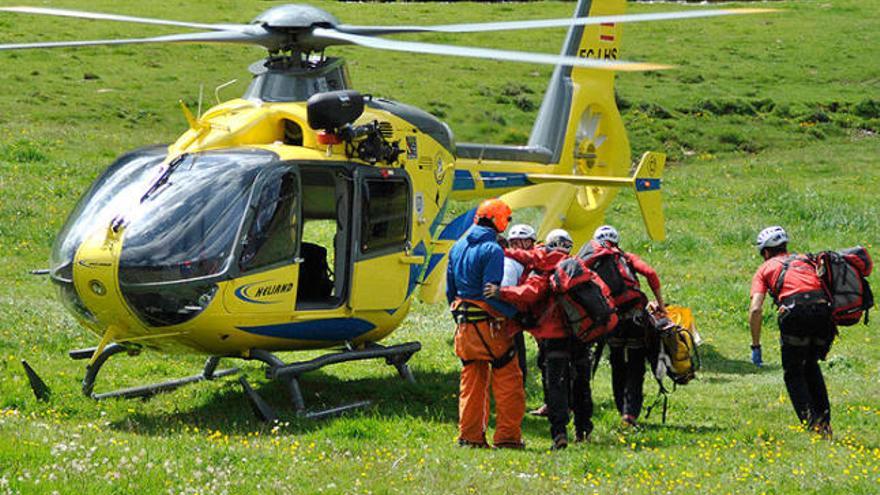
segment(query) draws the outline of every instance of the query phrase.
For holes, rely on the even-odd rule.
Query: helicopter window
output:
[[[247,151],[228,151],[188,155],[175,168],[161,188],[145,198],[127,228],[119,263],[120,282],[124,284],[141,284],[184,280],[220,274],[227,268],[249,201],[252,184],[261,167],[276,159],[276,155],[266,152],[251,150]]]
[[[276,102],[291,101],[305,101],[312,94],[309,90],[308,81],[294,75],[270,72],[265,74],[262,78],[259,97],[264,101]]]
[[[265,187],[260,191],[254,219],[247,234],[242,241],[242,250],[239,263],[242,270],[246,271],[286,261],[292,262],[296,254],[296,232],[297,226],[296,205],[298,190],[297,174],[282,168],[270,171],[264,181]]]
[[[84,238],[92,233],[96,227],[105,226],[116,216],[131,211],[150,180],[154,177],[156,168],[161,164],[167,152],[165,145],[137,150],[124,155],[106,169],[82,198],[69,216],[67,222],[56,238],[52,253],[51,262],[52,276],[59,280],[72,281],[72,263],[76,252]]]
[[[283,119],[284,135],[284,143],[288,145],[297,146],[303,146],[303,131],[301,126],[297,122],[287,119]]]
[[[407,240],[409,221],[410,192],[408,182],[404,179],[382,178],[384,179],[366,179],[363,185],[364,191],[364,201],[361,226],[361,253],[368,253],[391,247],[403,247]]]

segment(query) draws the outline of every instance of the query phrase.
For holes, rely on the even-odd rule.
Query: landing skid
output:
[[[285,384],[297,415],[309,419],[319,419],[339,415],[345,412],[370,405],[370,401],[365,400],[317,411],[307,411],[298,380],[302,374],[330,365],[345,362],[384,358],[386,363],[396,368],[400,377],[411,383],[415,383],[415,379],[407,363],[412,356],[422,348],[418,341],[391,346],[370,343],[359,349],[349,348],[305,361],[286,363],[270,352],[257,349],[252,351],[243,359],[260,361],[267,364],[266,377],[271,380],[278,380]],[[110,357],[123,352],[133,356],[139,354],[139,350],[117,344],[110,344],[101,351],[87,367],[81,390],[85,396],[97,400],[112,398],[148,398],[160,393],[169,392],[187,384],[216,379],[238,373],[238,368],[216,370],[222,356],[213,356],[207,359],[203,371],[199,374],[168,381],[98,393],[94,391],[96,380],[103,366]],[[267,422],[275,421],[278,417],[273,410],[242,376],[239,381],[258,418]],[[51,393],[49,389],[27,362],[21,361],[36,399],[46,401]],[[69,351],[70,358],[76,360],[92,359],[98,348],[88,348]]]
[[[418,341],[391,346],[387,346],[371,343],[361,349],[346,349],[336,353],[328,354],[306,361],[286,363],[270,352],[263,350],[252,350],[247,359],[261,361],[267,365],[266,377],[271,380],[278,380],[285,384],[289,392],[293,406],[298,416],[310,419],[319,419],[339,415],[345,412],[370,405],[371,401],[360,401],[332,408],[316,411],[307,412],[299,383],[300,375],[332,364],[353,361],[384,358],[387,364],[395,367],[400,377],[411,383],[415,383],[415,379],[407,363],[412,356],[422,348]],[[276,419],[275,413],[253,389],[244,377],[240,377],[240,382],[256,414],[261,420],[270,422]]]
[[[118,353],[126,352],[130,355],[137,355],[139,351],[130,349],[118,344],[112,344],[107,346],[87,368],[82,385],[82,391],[84,395],[96,400],[101,400],[109,398],[148,398],[160,393],[171,391],[188,384],[208,380],[212,380],[237,373],[240,369],[234,368],[220,370],[216,369],[221,358],[214,356],[207,359],[203,370],[200,374],[168,381],[116,390],[102,393],[95,393],[94,388],[97,377],[102,367],[109,358]],[[91,359],[97,348],[89,348],[70,351],[69,358],[76,360]]]

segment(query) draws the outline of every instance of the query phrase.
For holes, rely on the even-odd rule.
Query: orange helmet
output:
[[[506,203],[499,199],[494,198],[485,200],[481,202],[476,211],[474,223],[478,223],[480,219],[487,219],[491,221],[498,232],[502,232],[506,229],[511,218],[512,211]]]

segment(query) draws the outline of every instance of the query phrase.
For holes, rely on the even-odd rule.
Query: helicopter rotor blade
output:
[[[623,23],[686,19],[732,15],[769,13],[778,12],[780,9],[758,8],[741,8],[739,9],[703,10],[599,16],[576,18],[548,19],[519,21],[441,25],[429,26],[362,26],[341,24],[335,27],[337,31],[360,35],[384,35],[388,34],[436,32],[443,33],[468,33],[515,30],[581,26],[611,23]]]
[[[0,44],[0,51],[9,50],[72,47],[110,45],[142,44],[153,43],[234,43],[255,44],[267,47],[275,47],[278,43],[278,35],[270,33],[261,28],[255,26],[251,33],[228,31],[217,31],[168,35],[156,37],[100,40],[70,41]]]
[[[20,13],[69,17],[85,19],[118,21],[125,22],[182,27],[214,31],[245,31],[251,26],[244,24],[215,24],[197,23],[151,18],[137,17],[112,14],[89,12],[64,9],[18,6],[11,7],[0,7],[0,11]]]
[[[311,33],[313,38],[320,41],[332,41],[336,44],[341,41],[356,45],[378,49],[449,56],[455,56],[554,65],[563,65],[604,70],[631,71],[646,71],[667,69],[673,66],[657,64],[595,59],[527,52],[492,49],[473,47],[392,40],[357,35],[341,32],[334,29],[316,28]]]

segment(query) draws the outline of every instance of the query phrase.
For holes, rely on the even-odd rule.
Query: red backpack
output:
[[[557,300],[563,310],[568,327],[577,338],[584,342],[592,342],[612,331],[618,322],[614,301],[609,288],[596,273],[589,269],[583,260],[576,258],[568,258],[557,265],[550,277],[550,287],[557,295]]]
[[[864,323],[868,324],[868,314],[874,303],[872,291],[866,277],[870,276],[873,268],[873,263],[867,250],[859,245],[855,247],[838,251],[824,251],[816,255],[817,265],[817,272],[832,301],[832,318],[837,325],[850,326],[860,322],[864,313]]]
[[[785,291],[786,276],[790,270],[804,273],[809,278],[818,277],[821,282],[821,277],[818,276],[817,270],[818,264],[815,256],[811,254],[790,254],[782,260],[781,269],[773,288],[770,292],[776,305],[780,307],[783,303],[779,296]],[[793,290],[804,289],[796,285]],[[789,279],[789,284],[793,283]]]
[[[615,304],[621,313],[634,307],[643,307],[648,303],[645,295],[640,289],[640,285],[636,275],[626,259],[625,254],[621,249],[608,243],[601,243],[595,240],[590,240],[581,250],[578,254],[578,258],[582,259],[588,268],[596,273],[609,288]]]

